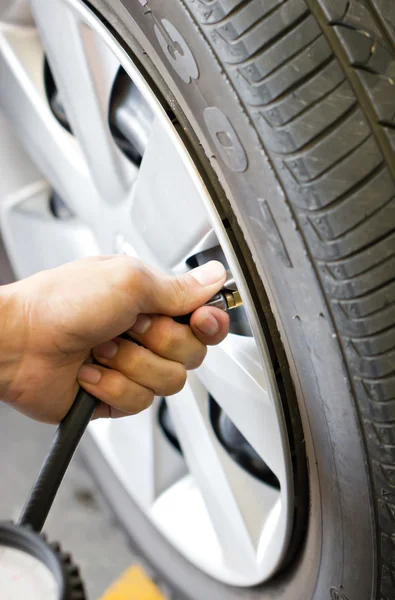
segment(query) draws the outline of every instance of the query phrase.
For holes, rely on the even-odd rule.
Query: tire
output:
[[[395,9],[389,0],[189,0],[143,0],[128,2],[92,0],[91,5],[141,63],[143,69],[167,99],[212,180],[224,190],[221,209],[244,249],[245,259],[252,277],[264,283],[286,352],[295,387],[309,469],[310,506],[304,539],[290,565],[269,583],[245,590],[222,585],[199,572],[174,551],[130,502],[125,492],[108,485],[107,473],[90,447],[90,462],[105,488],[112,487],[111,496],[137,544],[157,570],[161,571],[181,596],[193,600],[275,599],[288,600],[389,600],[395,599],[395,403],[395,159]]]

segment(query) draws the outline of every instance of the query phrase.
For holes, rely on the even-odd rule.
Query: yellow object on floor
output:
[[[154,583],[149,578],[141,567],[137,566],[133,566],[125,571],[120,577],[106,592],[102,597],[101,600],[166,600]]]

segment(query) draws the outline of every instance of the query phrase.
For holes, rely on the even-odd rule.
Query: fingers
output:
[[[100,262],[103,276],[101,280],[111,296],[112,317],[119,321],[117,328],[125,320],[118,315],[123,312],[140,316],[130,319],[133,325],[129,333],[141,346],[119,338],[95,348],[93,354],[100,365],[85,365],[80,369],[78,380],[81,386],[103,402],[95,416],[110,416],[114,417],[140,412],[151,404],[155,395],[168,396],[181,391],[186,379],[186,370],[200,366],[207,352],[206,345],[219,343],[227,335],[229,319],[221,310],[200,306],[222,287],[226,277],[225,268],[215,260],[178,278],[163,276],[140,262],[126,257],[109,258]],[[188,313],[195,310],[189,327],[175,322],[171,317]],[[101,324],[99,315],[95,321],[96,327]],[[128,328],[122,327],[121,332]]]
[[[218,344],[226,337],[229,327],[229,316],[220,309],[204,306],[198,309],[191,315],[190,326],[183,325],[176,322],[171,318],[164,316],[155,316],[139,315],[134,326],[128,332],[131,337],[153,352],[165,358],[183,363],[187,369],[197,368],[202,363],[207,351],[206,346]]]
[[[226,278],[226,271],[221,263],[213,261],[182,276],[176,277],[169,277],[149,267],[140,261],[128,256],[94,257],[73,262],[43,274],[38,274],[25,281],[23,297],[24,311],[42,324],[43,337],[57,337],[56,344],[68,352],[79,351],[97,345],[102,341],[117,337],[133,325],[138,314],[163,314],[174,316],[190,313],[203,304],[221,288]],[[43,302],[32,301],[38,296],[45,297],[48,310],[43,309]]]
[[[120,372],[129,379],[142,386],[150,389],[158,396],[167,396],[172,395],[180,391],[184,386],[186,379],[186,371],[184,366],[180,362],[176,362],[160,357],[149,350],[132,342],[122,339],[118,339],[102,345],[94,349],[93,354],[97,361],[109,368]]]
[[[151,316],[149,324],[144,319],[140,320],[141,314],[134,325],[128,332],[129,335],[145,347],[160,357],[183,364],[187,370],[194,369],[201,365],[207,351],[206,347],[193,333],[190,327],[176,322],[171,318],[166,316]],[[141,326],[143,320],[145,327]]]
[[[164,275],[146,265],[140,261],[126,256],[101,262],[101,268],[109,281],[105,282],[116,291],[123,292],[137,313],[154,314],[165,314],[171,316],[178,316],[191,312],[209,300],[223,285],[226,279],[226,272],[224,266],[219,261],[211,261],[181,276],[173,277]]]
[[[216,345],[223,341],[227,335],[229,330],[229,315],[221,309],[206,306],[202,306],[193,313],[190,320],[190,328],[199,341],[206,345]]]
[[[114,409],[128,415],[135,414],[147,408],[152,404],[154,397],[154,392],[150,389],[144,387],[129,379],[123,374],[117,371],[105,368],[99,365],[85,365],[79,370],[78,381],[82,387],[97,398]],[[99,406],[98,413],[103,412]]]
[[[118,417],[127,414],[135,414],[151,405],[154,395],[161,396],[169,396],[178,392],[183,388],[186,380],[186,369],[181,363],[167,360],[136,344],[122,339],[117,339],[97,347],[93,352],[94,356],[100,365],[85,365],[79,370],[78,380],[81,386],[109,407],[99,406],[96,412],[96,417],[105,416]]]
[[[192,369],[201,365],[206,353],[206,345],[219,343],[227,335],[229,320],[228,315],[221,310],[210,307],[201,307],[191,316],[191,326],[181,325],[169,317],[140,315],[135,325],[129,333],[143,345],[139,345],[121,338],[102,344],[93,350],[93,356],[101,365],[84,365],[79,372],[79,383],[89,392],[102,401],[96,412],[96,417],[109,417],[116,418],[139,412],[151,404],[154,396],[168,396],[179,392],[184,386],[186,379],[186,369]]]
[[[201,266],[196,268],[182,276],[165,278],[160,291],[163,297],[157,296],[157,300],[164,303],[153,311],[151,311],[172,316],[180,316],[192,312],[206,302],[221,289],[226,279],[226,272],[224,267],[219,261],[211,261]]]
[[[125,417],[130,415],[130,414],[116,409],[113,407],[101,401],[95,412],[92,420],[103,418],[107,418],[116,419]]]

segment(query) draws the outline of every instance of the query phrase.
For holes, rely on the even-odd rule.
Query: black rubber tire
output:
[[[268,583],[249,590],[226,587],[200,573],[169,547],[152,526],[129,507],[125,520],[130,531],[151,562],[169,578],[182,596],[195,600],[273,599],[282,600],[395,600],[395,124],[395,6],[392,0],[123,0],[92,0],[91,5],[105,18],[128,51],[132,51],[170,104],[198,153],[205,153],[227,196],[222,207],[232,226],[241,229],[271,302],[293,377],[304,430],[310,482],[310,510],[305,540],[290,567]],[[157,26],[170,31],[166,44],[161,46]],[[94,468],[101,479],[102,467]]]

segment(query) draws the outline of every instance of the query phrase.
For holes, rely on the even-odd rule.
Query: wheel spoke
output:
[[[106,201],[113,203],[125,198],[134,171],[114,143],[108,124],[109,102],[112,84],[120,63],[109,50],[103,41],[86,25],[81,22],[78,12],[65,2],[41,0],[32,0],[34,14],[54,78],[72,130],[79,140],[94,180],[101,194]]]
[[[3,204],[1,217],[2,235],[7,247],[15,274],[19,278],[27,277],[41,270],[52,268],[72,260],[98,253],[99,249],[92,233],[85,225],[75,218],[64,220],[54,218],[49,209],[49,199],[51,192],[46,183],[38,182],[25,188],[9,199]],[[25,246],[28,239],[29,247]]]
[[[277,414],[267,389],[267,384],[254,339],[240,336],[231,335],[219,346],[209,348],[208,354],[204,363],[197,371],[199,377],[211,395],[221,407],[258,454],[275,474],[282,484],[285,477],[283,458],[284,451],[281,445],[282,438],[280,434]]]
[[[159,428],[157,413],[160,399],[155,399],[153,406],[139,414],[129,418],[113,420],[101,420],[92,422],[89,429],[103,449],[108,459],[117,473],[119,473],[133,497],[144,509],[150,510],[157,497],[186,473],[185,464],[178,452],[165,440]]]
[[[141,234],[148,251],[139,250],[139,255],[149,259],[150,255],[156,257],[161,268],[167,271],[180,269],[187,258],[198,251],[212,247],[218,243],[197,188],[192,179],[188,170],[163,123],[156,118],[143,158],[134,192],[132,211],[132,228]]]
[[[66,198],[73,211],[88,220],[90,215],[89,199],[96,194],[88,174],[85,163],[74,138],[65,131],[56,120],[49,109],[45,93],[43,77],[43,54],[41,45],[35,30],[3,26],[0,30],[0,105],[32,158],[61,197]]]
[[[260,483],[259,499],[255,497],[258,505],[254,508],[254,499],[251,495],[251,487],[246,485],[245,474],[242,469],[235,465],[223,450],[216,438],[209,421],[207,392],[196,378],[192,374],[185,389],[181,394],[167,399],[169,408],[186,461],[200,490],[227,564],[235,568],[253,572],[256,566],[256,547],[263,524],[279,495]],[[249,511],[241,509],[249,505]]]

